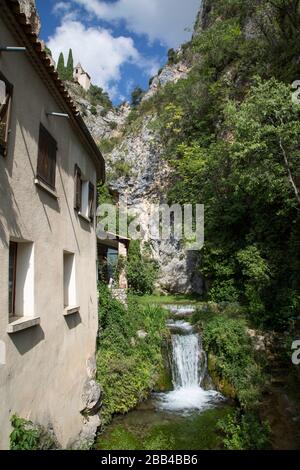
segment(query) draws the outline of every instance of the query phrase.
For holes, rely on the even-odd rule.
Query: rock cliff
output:
[[[197,265],[199,261],[199,252],[187,252],[182,243],[175,240],[165,241],[151,240],[148,228],[144,222],[144,216],[152,203],[166,203],[172,171],[167,162],[163,157],[163,145],[159,134],[154,125],[157,116],[154,109],[128,129],[128,118],[133,111],[127,102],[120,107],[107,112],[100,106],[94,107],[84,98],[80,97],[80,87],[74,84],[69,84],[69,89],[79,108],[91,133],[99,144],[106,160],[109,186],[114,191],[119,193],[121,200],[126,201],[129,207],[138,206],[142,214],[141,219],[141,226],[143,233],[143,240],[151,250],[152,256],[157,262],[159,267],[159,279],[156,287],[164,292],[181,293],[202,292],[202,281],[197,272]],[[156,94],[159,89],[168,83],[187,78],[191,65],[182,47],[176,53],[176,61],[169,61],[150,82],[149,88],[143,96],[142,102],[147,101]],[[194,35],[201,28],[204,20],[201,8],[195,27]]]
[[[30,23],[34,33],[38,36],[40,32],[41,27],[41,23],[39,15],[35,4],[35,0],[19,0],[20,8],[21,12],[24,13],[27,19],[28,23]]]
[[[84,97],[78,85],[70,83],[68,87],[81,112],[88,127],[104,154],[106,161],[109,186],[114,192],[118,192],[121,200],[127,201],[129,208],[138,206],[141,212],[141,226],[143,233],[143,241],[150,248],[153,258],[157,261],[159,268],[159,279],[156,287],[164,292],[181,293],[202,292],[202,281],[197,272],[197,265],[199,261],[199,253],[186,251],[182,243],[175,240],[165,241],[151,240],[148,228],[144,222],[146,213],[152,203],[166,203],[168,190],[170,185],[172,171],[167,162],[163,157],[163,144],[154,124],[157,117],[155,109],[136,121],[129,129],[129,122],[131,113],[139,114],[139,109],[133,111],[128,103],[107,112],[100,106],[94,106]],[[145,93],[142,99],[143,103],[155,95],[158,91],[168,83],[187,78],[192,64],[183,47],[175,52],[175,59],[168,62],[150,82],[149,88]],[[194,35],[203,27],[203,10],[201,7],[195,26]]]

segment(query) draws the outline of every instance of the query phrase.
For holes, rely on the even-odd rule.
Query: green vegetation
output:
[[[45,429],[40,426],[34,425],[32,422],[19,417],[17,415],[13,415],[11,419],[11,424],[13,429],[10,436],[10,450],[25,450],[29,451],[36,450],[48,450],[57,449],[58,445],[54,437],[48,433]]]
[[[261,423],[258,421],[257,416],[253,413],[242,414],[238,412],[230,414],[218,422],[218,427],[226,437],[225,437],[223,442],[224,446],[227,450],[262,450],[271,448],[270,441],[270,428],[268,423]]]
[[[114,163],[111,167],[111,171],[110,178],[114,179],[118,179],[123,177],[128,178],[132,176],[132,172],[133,170],[131,165],[124,159],[126,158],[120,158],[119,160]]]
[[[230,318],[224,315],[218,315],[206,324],[203,333],[203,343],[206,350],[209,351],[209,369],[216,383],[220,382],[221,387],[239,401],[240,405],[245,409],[252,408],[258,405],[263,378],[260,366],[256,363],[250,337],[246,332],[246,324],[243,320]]]
[[[61,80],[65,80],[65,64],[64,57],[63,53],[60,53],[57,65],[57,72]]]
[[[134,294],[141,295],[149,295],[153,293],[154,289],[154,285],[157,275],[157,267],[155,262],[150,258],[145,251],[141,251],[140,240],[132,240],[130,244],[127,263],[126,268],[129,287]]]
[[[73,79],[73,73],[74,67],[72,49],[70,49],[69,52],[68,56],[67,65],[65,65],[65,61],[64,56],[62,52],[60,53],[58,62],[57,67],[57,71],[61,80],[66,81],[72,81]]]
[[[121,142],[121,138],[117,137],[114,137],[110,138],[104,138],[100,141],[98,145],[100,149],[103,154],[107,154],[111,153],[116,146]]]
[[[100,286],[100,300],[99,317],[100,325],[97,358],[97,371],[98,379],[104,390],[102,417],[104,423],[108,423],[114,414],[127,412],[147,397],[154,385],[157,377],[157,372],[163,361],[161,349],[165,328],[166,312],[156,307],[142,307],[132,300],[130,300],[127,308],[112,298],[108,289],[104,286]],[[138,331],[146,332],[146,337],[140,337]]]
[[[155,414],[152,410],[148,412],[143,410],[136,409],[127,416],[116,418],[115,422],[99,437],[97,444],[97,449],[102,450],[208,450],[217,450],[222,449],[222,436],[218,429],[217,424],[218,420],[225,420],[227,416],[231,416],[231,408],[228,406],[221,407],[207,410],[200,413],[194,413],[183,416],[175,414],[169,414],[167,419],[163,419],[160,413]]]
[[[74,80],[73,79],[74,64],[73,57],[72,49],[70,49],[69,52],[66,69],[65,75],[66,73],[66,79],[70,81]]]
[[[136,87],[132,93],[131,96],[131,104],[133,108],[136,108],[140,103],[145,93],[143,89],[139,87]]]
[[[105,112],[104,116],[107,112],[113,108],[113,105],[109,97],[108,93],[103,90],[102,88],[95,85],[91,85],[89,90],[88,90],[86,98],[90,101],[91,105],[95,107],[98,106],[103,106]]]
[[[92,115],[97,116],[98,112],[97,114],[97,110],[95,106],[91,106],[90,111]]]
[[[155,293],[151,295],[135,296],[135,300],[140,304],[147,305],[168,305],[172,304],[185,305],[192,305],[200,303],[199,297],[194,295],[186,295],[182,294],[174,295],[169,295],[163,296]]]
[[[254,2],[249,0],[223,0],[214,3],[207,20],[208,27],[184,48],[184,54],[192,56],[194,65],[187,79],[168,84],[160,89],[157,94],[139,106],[130,118],[129,128],[142,120],[144,115],[150,113],[158,115],[155,126],[160,131],[165,150],[165,156],[174,168],[174,180],[169,195],[170,202],[187,203],[204,203],[206,210],[205,241],[200,270],[206,281],[206,300],[217,302],[238,302],[246,307],[248,317],[254,325],[264,328],[286,329],[292,327],[300,314],[300,289],[298,280],[300,265],[300,198],[299,194],[300,154],[299,136],[300,128],[300,106],[293,103],[290,84],[299,77],[299,43],[300,6],[297,0],[283,0]],[[252,33],[247,30],[251,23]]]
[[[204,345],[209,354],[209,370],[218,388],[238,402],[239,410],[223,419],[218,427],[225,436],[224,444],[227,449],[261,449],[269,447],[269,427],[259,419],[264,377],[264,358],[258,358],[247,331],[251,327],[291,332],[300,316],[300,182],[300,106],[292,101],[292,84],[300,75],[299,55],[300,5],[299,0],[211,0],[207,13],[206,28],[183,47],[183,57],[193,64],[187,79],[161,86],[155,96],[142,102],[143,91],[137,87],[132,98],[133,109],[127,120],[125,133],[136,132],[147,114],[157,118],[150,125],[160,133],[165,150],[165,157],[173,168],[174,176],[168,197],[170,202],[185,203],[204,203],[206,208],[205,235],[206,240],[201,259],[200,271],[205,280],[205,304],[200,305],[193,321],[202,328]],[[162,300],[152,295],[154,282],[139,248],[133,245],[134,252],[129,259],[128,274],[133,292],[149,295],[139,300],[140,309],[147,301],[157,304],[171,301],[167,298]],[[168,56],[169,64],[175,64],[178,59],[176,52],[170,49]]]
[[[208,354],[208,369],[212,379],[218,388],[224,395],[237,401],[239,408],[218,422],[218,427],[224,436],[224,445],[226,449],[235,450],[254,450],[270,448],[270,430],[268,424],[260,420],[260,409],[266,377],[264,371],[264,356],[257,357],[251,339],[247,332],[247,321],[244,317],[244,313],[237,304],[223,304],[225,305],[208,304],[205,309],[198,309],[193,318],[193,323],[199,326],[203,332],[203,345]]]
[[[168,51],[168,64],[171,65],[176,64],[178,61],[179,60],[177,52],[172,48]]]

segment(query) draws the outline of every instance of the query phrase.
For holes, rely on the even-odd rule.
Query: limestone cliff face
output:
[[[34,33],[38,36],[40,32],[41,27],[41,23],[39,15],[36,8],[35,1],[36,0],[18,0],[20,5],[20,9],[22,13],[24,13],[27,19],[28,23],[30,23],[32,27]]]
[[[93,109],[89,103],[78,95],[79,90],[73,84],[70,89],[84,117],[86,123],[105,156],[110,188],[120,193],[120,199],[127,202],[129,207],[139,207],[141,215],[141,225],[143,233],[143,242],[146,242],[159,266],[159,278],[157,287],[163,291],[174,293],[202,292],[202,280],[198,274],[197,265],[199,261],[199,253],[186,251],[182,243],[175,240],[165,241],[152,240],[144,217],[152,203],[166,203],[168,190],[171,183],[172,170],[163,157],[164,148],[158,132],[153,125],[157,116],[155,111],[147,113],[142,119],[138,119],[129,131],[126,126],[128,116],[131,110],[129,104],[125,104],[121,108],[113,110],[105,115],[100,107]],[[148,90],[143,97],[144,102],[157,93],[159,89],[168,83],[187,78],[191,66],[182,49],[178,49],[176,63],[167,64],[152,80]],[[202,8],[195,26],[195,35],[201,27],[204,20]],[[113,150],[107,152],[103,139],[110,139],[114,144]]]

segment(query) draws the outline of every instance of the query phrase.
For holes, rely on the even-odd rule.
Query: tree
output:
[[[48,46],[46,44],[44,49],[45,51],[48,55],[48,56],[52,57],[52,53]]]
[[[61,80],[65,80],[66,75],[66,71],[64,57],[63,53],[61,52],[59,56],[57,67],[57,71],[59,76],[61,79]]]
[[[66,79],[70,81],[73,80],[73,75],[74,65],[72,49],[70,49],[69,52],[67,64],[66,71]]]
[[[137,86],[134,90],[131,95],[131,104],[134,108],[138,106],[143,98],[144,92],[141,87]]]

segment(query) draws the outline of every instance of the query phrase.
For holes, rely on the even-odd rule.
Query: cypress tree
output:
[[[70,49],[69,52],[67,64],[66,71],[66,79],[71,81],[73,78],[74,63],[73,58],[72,49]]]
[[[65,80],[66,72],[65,66],[64,57],[63,53],[60,53],[57,66],[57,71],[61,80]]]

